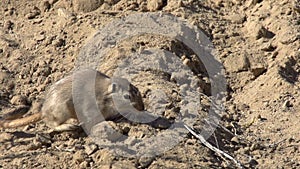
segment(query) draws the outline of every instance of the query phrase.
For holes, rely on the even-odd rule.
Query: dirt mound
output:
[[[215,132],[208,140],[212,144],[241,162],[245,168],[300,168],[300,128],[298,124],[300,119],[300,39],[299,1],[287,0],[279,2],[275,1],[235,0],[230,1],[160,0],[87,0],[75,0],[13,1],[3,0],[0,6],[0,100],[1,114],[18,105],[32,106],[28,114],[37,112],[48,87],[56,81],[69,74],[77,67],[76,62],[84,45],[100,30],[116,19],[135,14],[150,12],[161,12],[175,16],[202,30],[206,36],[210,38],[216,50],[216,58],[223,64],[228,88],[220,123]],[[204,147],[195,137],[188,135],[173,147],[156,157],[148,153],[135,158],[119,156],[98,145],[82,131],[58,133],[49,133],[43,121],[22,128],[12,129],[0,129],[0,168],[202,168],[237,168],[235,164]],[[109,75],[113,75],[117,63],[123,57],[154,48],[167,51],[171,54],[178,56],[178,60],[189,66],[193,75],[197,80],[196,86],[201,89],[200,104],[195,108],[201,116],[195,118],[194,128],[199,132],[204,121],[200,119],[208,113],[212,96],[210,90],[212,86],[205,68],[188,45],[175,38],[149,33],[124,39],[112,46],[99,69]],[[160,115],[172,120],[178,118],[181,114],[180,110],[185,103],[181,101],[180,91],[184,86],[176,85],[173,77],[181,76],[148,69],[138,72],[130,79],[141,91],[147,110],[151,110],[153,98],[158,98],[159,103],[168,108]],[[140,139],[147,138],[163,132],[163,129],[157,129],[145,124],[116,123],[108,122],[117,130],[135,139],[127,140],[128,144],[134,144]],[[154,92],[156,88],[167,93],[164,99]]]

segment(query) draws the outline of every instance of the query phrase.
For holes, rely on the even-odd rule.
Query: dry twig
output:
[[[211,150],[213,151],[222,157],[223,156],[229,159],[235,163],[238,167],[243,169],[243,167],[241,163],[237,160],[233,158],[233,157],[221,150],[215,147],[205,140],[203,136],[200,135],[195,133],[193,129],[192,129],[186,125],[184,125],[187,130],[193,135],[200,140],[200,142]]]

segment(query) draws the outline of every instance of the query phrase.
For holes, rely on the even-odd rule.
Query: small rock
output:
[[[261,64],[258,64],[254,66],[251,66],[251,71],[255,77],[257,77],[261,75],[262,74],[267,70],[265,66]]]
[[[147,167],[153,162],[154,158],[154,156],[147,154],[142,155],[139,159],[138,162],[142,168],[146,168]]]
[[[37,88],[38,93],[39,92],[41,92],[45,91],[46,87],[46,85],[44,84],[40,84]]]
[[[28,102],[26,97],[21,95],[16,95],[15,97],[14,95],[10,101],[12,104],[17,105],[26,105]]]
[[[14,81],[10,81],[7,83],[6,90],[12,90],[15,86],[15,85]]]
[[[270,38],[274,35],[266,29],[263,25],[258,22],[254,21],[249,21],[246,25],[246,26],[248,33],[249,37],[254,37],[255,39],[259,39],[263,37]]]
[[[248,1],[247,7],[248,5],[248,7],[256,5],[258,2],[259,4],[259,0],[252,0]]]
[[[60,38],[58,39],[57,39],[53,41],[52,40],[52,44],[56,47],[60,47],[64,45],[65,45],[65,40]]]
[[[92,132],[94,136],[100,139],[103,139],[111,141],[117,141],[123,137],[123,134],[120,133],[113,128],[116,126],[113,122],[106,121],[101,123],[100,123],[96,125],[93,127],[91,132]]]
[[[183,64],[187,66],[189,66],[190,62],[191,63],[190,59],[187,58],[183,60]]]
[[[101,169],[110,169],[110,165],[102,165],[98,168]]]
[[[89,163],[87,161],[83,161],[79,166],[79,168],[84,169],[88,168],[89,167]]]
[[[263,51],[270,52],[275,50],[277,48],[275,47],[270,43],[265,43],[261,46],[261,50]]]
[[[251,145],[250,150],[251,151],[258,150],[262,150],[260,149],[264,148],[257,143],[255,143]]]
[[[48,134],[38,135],[36,137],[36,141],[37,141],[43,145],[47,146],[51,146],[52,142],[51,137],[49,134],[48,132]]]
[[[25,18],[26,17],[28,19],[34,19],[36,16],[40,15],[41,12],[39,8],[35,7],[34,7],[32,11],[29,12],[31,13],[26,14]]]
[[[66,19],[71,19],[75,18],[75,15],[64,8],[60,8],[57,10],[58,16],[62,17]]]
[[[6,72],[0,72],[0,83],[2,83],[7,80],[7,79],[9,76],[10,75]]]
[[[114,154],[110,153],[108,150],[104,149],[102,150],[100,150],[96,152],[92,155],[93,160],[97,162],[98,164],[102,166],[103,165],[111,165],[112,162],[115,158]]]
[[[14,29],[13,28],[14,23],[10,20],[6,20],[4,23],[3,29],[7,31]]]
[[[100,8],[102,10],[107,10],[111,9],[111,5],[110,5],[107,3],[103,3]]]
[[[254,167],[259,164],[256,160],[252,159],[249,161],[249,163],[252,169],[252,167],[256,168]]]
[[[15,9],[13,8],[9,8],[11,9],[7,9],[7,11],[5,11],[4,15],[7,16],[11,16],[15,13]]]
[[[14,136],[13,135],[13,134],[8,133],[4,132],[2,133],[0,133],[0,142],[2,143],[3,142],[12,140]]]
[[[85,13],[93,11],[99,8],[104,2],[104,0],[74,0],[73,3],[74,7],[74,11],[77,12],[85,12]]]
[[[241,24],[246,20],[246,16],[243,14],[234,14],[227,17],[228,21],[229,20],[233,23]]]
[[[300,34],[293,31],[287,31],[281,36],[279,37],[281,37],[280,40],[281,43],[287,45],[287,44],[291,44],[291,43],[295,42],[295,41],[300,39]]]
[[[73,158],[75,162],[75,163],[80,164],[84,161],[85,161],[85,154],[81,151],[77,151],[73,156]]]
[[[154,12],[152,11],[156,11],[162,9],[163,5],[164,5],[163,0],[148,0],[147,3],[147,8],[148,10]]]
[[[106,3],[110,5],[113,5],[119,2],[121,0],[105,0],[105,4]]]
[[[244,71],[249,69],[250,65],[248,58],[244,55],[229,55],[226,60],[225,59],[224,65],[226,69],[226,71],[231,72],[239,72]]]
[[[231,141],[231,142],[235,144],[239,144],[240,142],[238,138],[238,136],[237,138],[236,136],[232,138]]]
[[[112,165],[112,169],[122,169],[120,168],[125,169],[136,169],[135,164],[129,161],[119,161],[117,162]]]
[[[289,100],[285,100],[285,101],[282,106],[283,109],[285,109],[289,107],[292,107],[292,105],[290,101]]]
[[[293,8],[296,12],[300,13],[300,1],[298,0],[294,0]]]
[[[170,127],[171,125],[171,123],[165,118],[160,117],[155,120],[149,123],[152,127],[160,129],[166,129]]]
[[[86,155],[90,155],[94,153],[98,148],[98,146],[94,144],[90,144],[92,145],[86,145],[84,146],[85,148],[85,152],[88,154]]]
[[[43,145],[42,144],[39,140],[35,138],[35,140],[34,138],[31,144],[30,143],[27,149],[28,150],[36,150],[42,148]]]
[[[49,4],[51,5],[55,4],[58,0],[49,0]]]
[[[168,0],[167,6],[163,9],[167,11],[172,11],[170,10],[181,8],[179,7],[183,6],[183,4],[181,0]]]
[[[236,5],[240,5],[245,1],[241,0],[232,0],[232,2]]]
[[[49,10],[51,7],[51,5],[49,1],[43,1],[40,3],[40,7],[41,11],[45,12]]]
[[[38,73],[39,71],[39,74],[45,77],[47,77],[51,74],[51,70],[50,66],[46,65],[46,66],[42,68],[38,68],[37,71]]]
[[[46,36],[44,35],[39,35],[35,37],[35,40],[38,41],[42,41],[46,39]]]

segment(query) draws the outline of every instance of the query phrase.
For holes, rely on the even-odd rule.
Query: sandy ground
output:
[[[0,100],[1,115],[18,105],[27,105],[31,107],[29,114],[39,112],[37,104],[42,102],[45,92],[51,84],[71,73],[78,58],[81,49],[94,34],[116,19],[135,14],[150,12],[161,12],[171,14],[201,29],[211,40],[217,52],[216,58],[221,61],[225,69],[228,88],[220,125],[209,140],[209,142],[236,159],[246,168],[300,168],[300,42],[300,22],[299,18],[300,6],[299,1],[285,0],[281,1],[263,0],[231,0],[227,1],[167,0],[70,0],[16,1],[2,0],[0,4]],[[151,168],[237,168],[236,164],[203,146],[194,136],[188,135],[175,146],[161,154],[154,156],[125,157],[116,155],[87,137],[83,131],[56,133],[48,133],[49,128],[42,122],[14,129],[0,129],[0,168]],[[154,48],[163,49],[175,53],[177,56],[191,58],[195,55],[178,41],[174,39],[155,34],[147,34],[120,41],[108,54],[103,66],[98,69],[111,76],[115,67],[115,63],[122,57],[143,49]],[[150,104],[151,92],[155,87],[164,91],[169,99],[168,111],[161,114],[169,119],[177,119],[178,109],[182,108],[178,99],[178,86],[174,85],[168,74],[148,70],[140,72],[130,81],[141,90],[147,110],[151,110]],[[126,128],[128,136],[143,139],[163,132],[163,129],[154,129],[144,124],[112,123],[115,127]],[[209,84],[205,82],[206,77],[205,70],[195,70],[198,74],[203,94],[209,97]],[[208,100],[205,96],[201,103],[199,113],[207,114]]]

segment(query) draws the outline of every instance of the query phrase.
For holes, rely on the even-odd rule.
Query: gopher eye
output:
[[[123,97],[126,99],[130,100],[131,98],[132,97],[128,94],[124,94]]]

